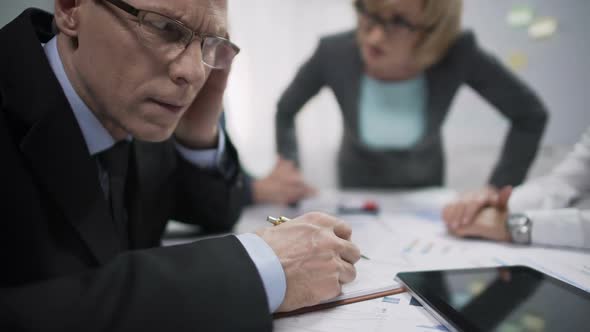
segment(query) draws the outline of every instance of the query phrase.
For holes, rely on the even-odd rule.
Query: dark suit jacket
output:
[[[255,266],[238,240],[234,236],[165,248],[158,248],[167,220],[174,219],[198,224],[210,231],[228,231],[238,218],[242,196],[238,172],[223,175],[219,172],[199,170],[179,157],[171,142],[153,143],[134,142],[128,200],[131,250],[121,247],[100,186],[96,162],[89,154],[77,122],[61,88],[48,63],[41,45],[52,37],[50,30],[52,16],[39,10],[28,10],[0,31],[0,154],[2,159],[0,177],[0,250],[1,254],[0,293],[0,330],[95,331],[204,331],[271,330],[272,322],[263,285]],[[228,144],[228,159],[237,166],[237,157],[232,146]]]
[[[276,135],[278,152],[289,159],[298,160],[294,123],[295,116],[305,103],[325,86],[331,88],[342,111],[343,125],[343,137],[339,154],[339,182],[342,187],[377,187],[392,188],[442,185],[445,168],[441,128],[460,85],[467,84],[489,102],[510,121],[510,130],[506,138],[501,156],[488,183],[498,186],[521,184],[536,154],[547,118],[547,111],[541,102],[530,89],[492,56],[485,52],[477,45],[474,35],[469,32],[463,33],[455,42],[441,61],[426,70],[428,97],[426,109],[427,122],[424,136],[415,146],[404,150],[389,149],[376,151],[364,144],[359,132],[359,95],[363,64],[354,32],[347,32],[322,38],[314,54],[300,69],[295,78],[280,99],[276,116]]]

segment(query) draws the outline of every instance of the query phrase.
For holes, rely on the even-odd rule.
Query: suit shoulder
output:
[[[338,33],[324,36],[320,38],[319,49],[331,52],[342,52],[343,49],[347,49],[351,47],[356,48],[356,35],[354,30],[349,30],[342,32]]]
[[[458,66],[463,70],[468,67],[474,57],[478,52],[478,47],[475,35],[471,30],[467,30],[460,33],[455,40],[451,44],[446,53],[436,65],[446,67],[450,66],[454,67]]]
[[[477,47],[477,41],[474,32],[470,30],[466,30],[461,33],[455,40],[450,47],[448,52],[448,56],[456,57],[460,57],[473,52]]]
[[[464,46],[472,46],[476,45],[476,38],[475,33],[471,30],[464,30],[464,31],[460,33],[455,42],[455,45]]]
[[[323,44],[334,44],[338,45],[344,43],[348,43],[356,40],[355,30],[348,30],[334,34],[326,35],[320,38],[320,43]]]

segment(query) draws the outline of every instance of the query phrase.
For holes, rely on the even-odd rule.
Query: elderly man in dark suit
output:
[[[248,330],[263,331],[272,329],[271,312],[290,310],[314,304],[339,294],[341,284],[355,279],[354,263],[360,258],[359,250],[350,241],[351,229],[339,220],[320,214],[307,214],[288,223],[256,232],[165,248],[158,248],[167,219],[175,219],[200,225],[207,231],[228,231],[239,216],[241,192],[239,166],[234,148],[217,124],[229,68],[239,50],[227,37],[226,0],[128,0],[55,0],[55,16],[31,8],[0,30],[0,128],[2,229],[0,239],[3,271],[0,275],[0,330],[118,331],[123,330]]]

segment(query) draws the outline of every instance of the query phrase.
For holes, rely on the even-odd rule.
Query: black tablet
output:
[[[398,273],[397,279],[427,310],[451,331],[500,331],[504,332],[545,331],[590,331],[590,294],[580,289],[531,268],[523,266],[508,266],[507,267],[411,272]]]

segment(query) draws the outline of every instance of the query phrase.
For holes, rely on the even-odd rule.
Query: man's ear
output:
[[[77,0],[55,0],[55,7],[54,22],[59,32],[64,34],[70,37],[76,38],[78,36],[79,18],[79,9],[81,1]]]

